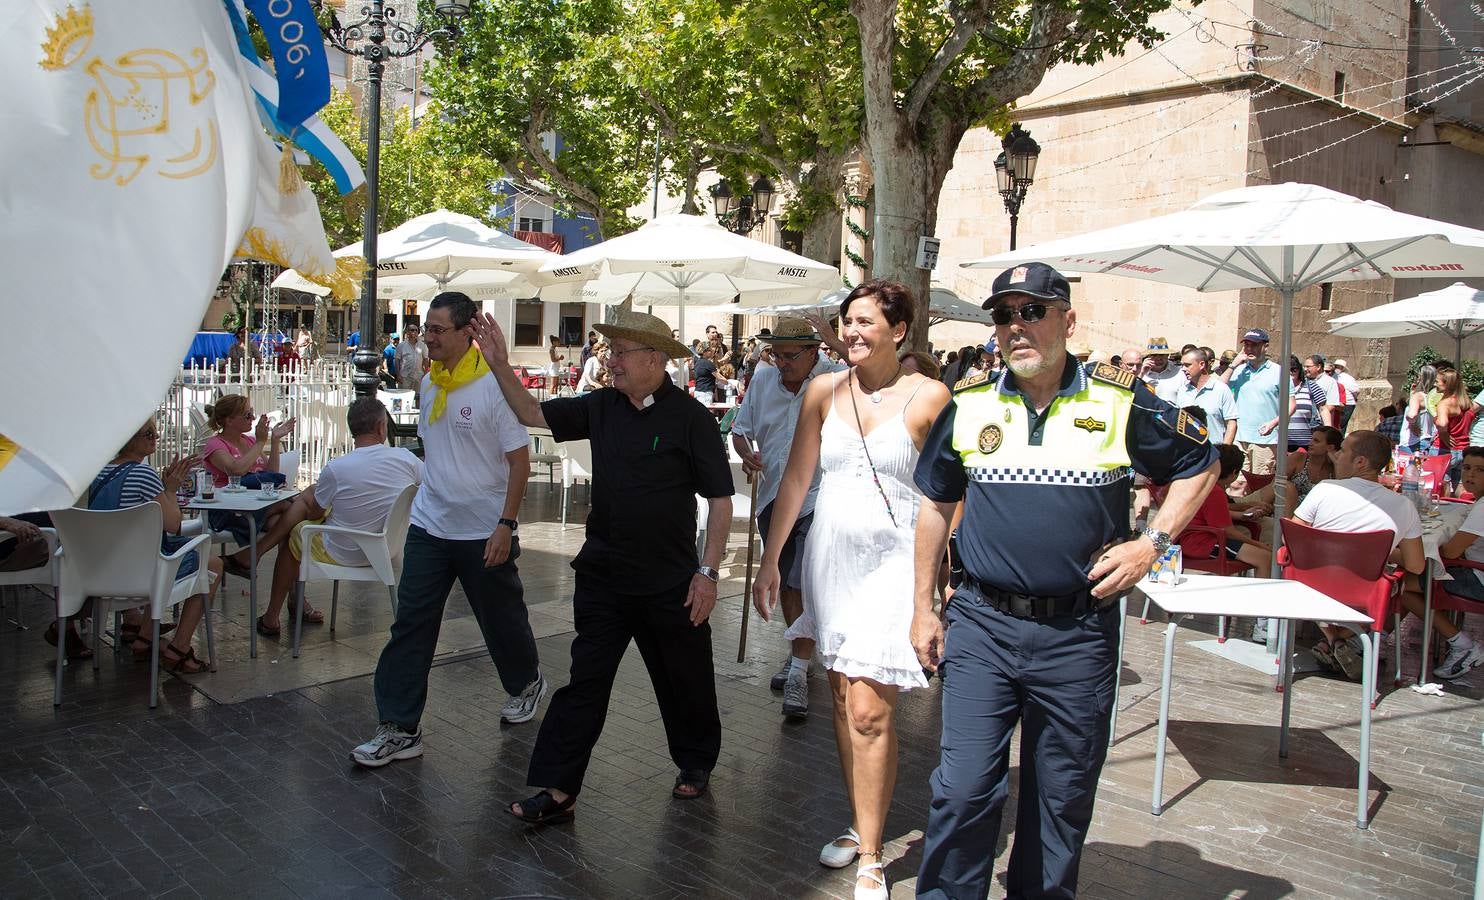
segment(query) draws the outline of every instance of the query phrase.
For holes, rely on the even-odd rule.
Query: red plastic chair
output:
[[[1442,488],[1446,481],[1446,474],[1452,458],[1449,454],[1445,453],[1440,455],[1422,457],[1423,477],[1425,481],[1430,481],[1436,491],[1441,494]]]
[[[1200,525],[1190,525],[1181,533],[1181,537],[1191,533],[1203,533],[1212,535],[1217,541],[1218,557],[1212,558],[1182,557],[1182,566],[1184,570],[1196,571],[1228,576],[1242,576],[1250,574],[1254,568],[1251,564],[1230,557],[1226,545],[1226,536],[1223,530],[1214,526]],[[1226,628],[1227,617],[1223,616],[1218,619],[1218,642],[1223,643],[1227,640]],[[1150,601],[1147,596],[1139,624],[1146,624]]]
[[[1401,609],[1397,592],[1406,572],[1399,569],[1388,570],[1387,560],[1391,552],[1394,535],[1392,531],[1349,533],[1328,531],[1312,527],[1291,519],[1280,520],[1284,546],[1279,549],[1278,560],[1282,577],[1305,584],[1349,607],[1367,612],[1373,622],[1371,636],[1362,638],[1374,641],[1378,668],[1380,643],[1387,617],[1393,620],[1393,646],[1396,668],[1394,686],[1401,685],[1400,621]]]

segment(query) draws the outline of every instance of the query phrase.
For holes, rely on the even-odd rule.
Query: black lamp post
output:
[[[776,193],[773,185],[765,176],[761,176],[752,184],[752,194],[739,197],[734,196],[728,182],[724,179],[710,189],[716,220],[726,229],[736,234],[744,235],[763,225],[771,212]],[[739,347],[742,316],[733,314],[732,345],[734,352]]]
[[[1010,236],[1009,249],[1013,251],[1016,247],[1019,210],[1033,181],[1041,147],[1019,123],[1015,123],[1002,141],[1003,151],[994,162],[998,190],[1010,218]]]
[[[727,180],[723,180],[710,189],[716,218],[721,225],[733,233],[744,235],[764,224],[771,212],[776,193],[773,185],[767,178],[761,176],[753,183],[751,194],[738,197],[734,195]]]
[[[380,0],[368,0],[361,10],[361,19],[343,25],[333,10],[329,10],[329,25],[323,30],[330,44],[348,55],[363,58],[367,64],[368,144],[366,170],[367,202],[364,219],[363,255],[367,264],[359,306],[360,341],[352,359],[357,370],[353,377],[357,397],[375,396],[379,382],[377,370],[381,356],[374,344],[377,278],[378,190],[381,114],[381,91],[386,59],[413,56],[435,37],[457,37],[458,20],[468,15],[471,0],[435,0],[434,9],[448,23],[443,27],[427,32],[418,22],[410,25],[400,19],[396,10]]]

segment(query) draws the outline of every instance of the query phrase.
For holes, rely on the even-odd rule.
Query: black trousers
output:
[[[573,795],[579,792],[595,746],[602,731],[617,670],[631,640],[638,646],[652,681],[662,718],[671,757],[678,768],[711,771],[720,755],[721,727],[715,687],[709,622],[692,626],[685,605],[690,580],[668,590],[647,596],[615,593],[600,579],[577,574],[574,595],[576,637],[573,642],[570,682],[554,694],[539,731],[528,772],[529,785],[556,788]]]

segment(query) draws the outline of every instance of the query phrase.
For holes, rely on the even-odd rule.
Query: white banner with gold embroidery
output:
[[[68,506],[163,398],[226,265],[251,221],[260,133],[225,10],[219,3],[163,0],[68,5],[57,0],[22,0],[7,8],[0,81],[10,86],[1,108],[0,260],[7,282],[1,321],[0,381],[6,392],[0,422],[0,513]]]

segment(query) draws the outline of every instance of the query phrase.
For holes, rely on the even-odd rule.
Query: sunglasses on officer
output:
[[[1053,304],[1038,302],[1028,302],[1017,308],[1013,308],[1006,306],[997,306],[991,309],[991,319],[995,325],[1003,326],[1010,324],[1013,318],[1018,315],[1022,321],[1028,324],[1043,320],[1051,308],[1055,308]]]

